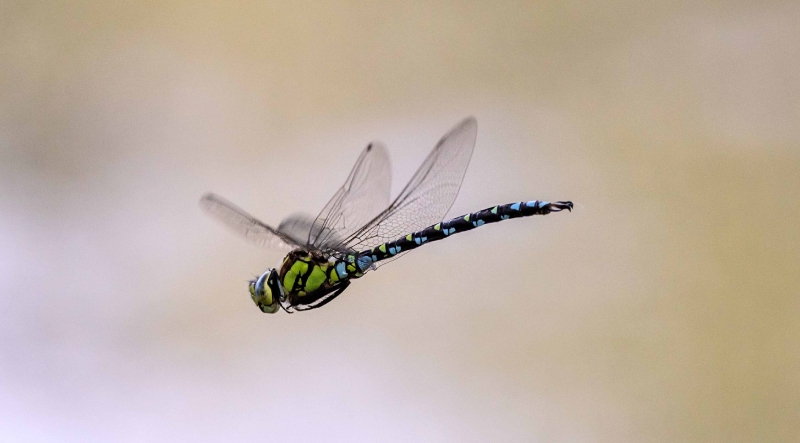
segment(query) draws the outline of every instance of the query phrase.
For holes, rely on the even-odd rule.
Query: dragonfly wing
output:
[[[270,227],[223,198],[211,193],[203,196],[200,201],[201,207],[209,214],[237,232],[255,243],[265,247],[276,249],[294,249],[302,246],[304,241]]]
[[[344,238],[341,247],[354,250],[365,250],[396,239],[409,233],[414,232],[441,221],[454,202],[460,188],[474,148],[477,131],[477,123],[475,117],[467,117],[442,137],[399,195],[383,212],[360,228]]]
[[[283,219],[278,226],[277,230],[297,240],[301,243],[306,243],[314,222],[314,217],[308,214],[299,212],[290,215]]]
[[[315,217],[305,213],[298,212],[290,215],[283,219],[279,225],[277,230],[295,239],[300,243],[304,244],[306,243],[313,228],[315,220]],[[340,236],[335,232],[333,232],[328,242],[337,242],[341,240]]]
[[[347,250],[341,247],[343,239],[348,237],[372,219],[389,205],[391,188],[391,169],[387,150],[381,143],[373,142],[363,150],[345,182],[313,222],[308,237],[308,247],[326,250]]]

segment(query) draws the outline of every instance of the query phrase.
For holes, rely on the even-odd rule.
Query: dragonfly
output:
[[[354,280],[418,247],[488,224],[515,218],[546,214],[574,209],[571,201],[546,202],[542,200],[520,201],[491,207],[443,221],[444,217],[456,199],[473,151],[477,134],[477,121],[473,116],[463,120],[442,137],[397,197],[390,200],[391,170],[387,149],[379,142],[372,142],[362,151],[344,183],[315,218],[302,213],[291,214],[275,228],[259,220],[220,196],[208,192],[201,198],[200,205],[206,212],[249,240],[264,247],[287,250],[287,254],[277,268],[269,268],[256,279],[249,281],[249,292],[254,303],[265,313],[305,311],[321,307],[340,295]]]

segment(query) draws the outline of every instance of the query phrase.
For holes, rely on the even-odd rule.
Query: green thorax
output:
[[[345,257],[341,259],[331,258],[319,252],[296,249],[287,254],[280,268],[279,279],[287,296],[291,298],[309,296],[321,291],[327,291],[340,285],[344,282],[353,278],[357,278],[363,275],[354,263],[355,257]]]

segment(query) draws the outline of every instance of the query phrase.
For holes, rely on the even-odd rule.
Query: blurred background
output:
[[[798,2],[500,2],[222,2],[4,1],[0,5],[0,438],[4,441],[549,441],[797,441],[800,416],[800,242],[796,233],[800,208],[800,8]],[[202,193],[214,190],[272,225],[294,211],[317,212],[328,201],[370,139],[383,140],[392,154],[395,195],[443,133],[468,114],[479,119],[476,150],[451,216],[502,203],[532,199],[576,201],[576,211],[501,223],[422,248],[356,282],[326,308],[299,314],[262,315],[249,298],[246,280],[279,262],[283,255],[251,245],[203,214],[197,203]]]

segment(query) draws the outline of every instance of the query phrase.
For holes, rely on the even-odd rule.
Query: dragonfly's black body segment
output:
[[[550,203],[542,201],[528,201],[495,206],[444,221],[407,235],[393,242],[386,243],[372,249],[360,253],[358,257],[368,257],[375,263],[395,256],[400,253],[414,249],[427,243],[443,239],[457,233],[468,231],[486,224],[493,223],[508,219],[537,215],[545,215],[551,212],[559,212],[565,209],[571,211],[573,207],[572,202],[560,202]]]
[[[476,119],[468,117],[443,136],[397,197],[390,202],[391,173],[387,151],[379,142],[370,143],[362,152],[345,182],[316,218],[301,214],[294,214],[284,219],[276,229],[262,222],[219,196],[208,194],[201,199],[201,206],[209,213],[252,241],[263,246],[291,249],[278,269],[269,269],[256,280],[250,282],[251,298],[264,313],[273,313],[282,308],[288,312],[313,309],[324,305],[343,292],[353,280],[416,247],[488,224],[508,219],[573,209],[573,204],[567,200],[550,203],[537,200],[500,205],[447,220],[442,220],[456,198],[474,147],[477,131]]]
[[[327,260],[317,253],[300,250],[291,251],[285,259],[278,275],[286,291],[284,297],[290,310],[307,310],[316,308],[329,302],[341,293],[353,279],[359,278],[381,261],[395,258],[404,253],[431,242],[435,241],[491,223],[509,219],[537,215],[543,215],[564,210],[571,210],[574,205],[570,202],[561,202],[550,203],[536,200],[525,202],[519,202],[496,206],[438,223],[395,240],[355,254],[348,254]]]

